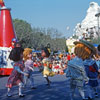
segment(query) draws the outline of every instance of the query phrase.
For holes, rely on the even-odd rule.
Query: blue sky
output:
[[[72,35],[73,31],[73,29],[76,25],[76,24],[80,22],[85,18],[87,9],[89,8],[89,3],[92,2],[93,2],[93,0],[4,0],[6,6],[11,8],[11,14],[13,19],[17,18],[25,20],[32,25],[32,27],[49,28],[55,28],[59,30],[63,35],[67,37]],[[94,0],[95,3],[96,1],[100,6],[100,0]],[[71,28],[68,30],[65,28],[69,26]]]

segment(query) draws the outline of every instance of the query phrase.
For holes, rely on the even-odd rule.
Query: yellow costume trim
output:
[[[43,73],[44,77],[46,75],[47,76],[51,76],[51,77],[55,75],[55,74],[52,70],[51,72],[50,66],[51,68],[51,65],[48,59],[43,59],[42,63],[43,63],[44,68]]]

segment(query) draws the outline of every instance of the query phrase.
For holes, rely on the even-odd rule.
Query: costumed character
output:
[[[23,49],[21,47],[17,47],[13,49],[12,48],[11,54],[10,52],[9,58],[14,61],[13,70],[11,74],[8,79],[7,85],[6,85],[8,89],[7,96],[10,97],[12,96],[11,92],[11,88],[14,86],[18,85],[19,87],[19,96],[21,97],[25,96],[22,94],[23,80],[23,75],[27,76],[28,74],[24,72],[24,64],[22,58],[23,60]]]
[[[33,62],[32,57],[32,49],[29,48],[25,48],[23,53],[23,57],[25,62],[24,61],[25,67],[24,71],[29,75],[27,76],[25,76],[24,79],[24,83],[26,86],[28,79],[30,82],[31,89],[36,89],[34,86],[33,72],[34,70]]]
[[[97,89],[98,87],[98,81],[99,69],[97,68],[99,68],[97,64],[97,62],[94,58],[93,60],[94,57],[98,57],[97,52],[95,48],[91,43],[87,43],[87,48],[88,46],[87,50],[87,54],[88,52],[86,59],[84,60],[84,64],[87,76],[88,76],[89,80],[87,84],[88,86],[87,90],[88,92],[88,100],[94,100],[95,96],[97,99],[98,95]]]
[[[97,56],[95,57],[97,65],[98,65],[99,72],[100,74],[100,43],[97,47]]]
[[[51,69],[51,65],[49,57],[50,55],[50,53],[47,47],[46,47],[42,49],[42,53],[41,54],[43,58],[42,63],[44,68],[43,71],[43,75],[47,81],[47,85],[51,85],[49,84],[51,83],[48,77],[49,76],[54,76],[55,74]]]
[[[21,42],[16,41],[14,45],[14,47],[21,47],[23,46],[19,43]]]
[[[69,61],[68,60],[67,67],[67,68],[65,72],[66,72],[66,77],[70,79],[70,94],[71,100],[74,100],[74,93],[76,88],[78,88],[80,94],[83,100],[85,100],[85,95],[83,87],[84,85],[84,81],[87,82],[88,82],[88,76],[87,78],[86,74],[83,61],[84,60],[86,59],[89,53],[88,52],[87,53],[88,49],[87,45],[85,45],[86,43],[82,40],[74,42],[75,46],[74,52],[76,56],[76,57]]]

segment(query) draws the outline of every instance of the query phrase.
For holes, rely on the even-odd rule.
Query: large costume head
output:
[[[75,48],[74,52],[77,57],[78,55],[78,57],[83,59],[84,60],[89,58],[96,54],[96,50],[94,46],[89,42],[84,40],[78,40],[80,41],[75,41],[74,44],[75,44]]]
[[[49,48],[45,47],[42,49],[42,54],[40,54],[44,57],[49,57],[50,56],[50,52]]]
[[[23,53],[23,57],[25,61],[26,60],[30,57],[27,56],[31,53],[32,53],[32,49],[28,48],[25,48]]]
[[[14,61],[18,61],[22,59],[22,56],[24,49],[20,47],[16,47],[13,49],[12,50],[10,53],[9,58]]]

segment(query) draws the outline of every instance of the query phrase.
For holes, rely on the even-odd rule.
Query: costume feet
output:
[[[88,97],[88,100],[93,100],[93,98]]]
[[[95,93],[95,98],[98,98],[98,93]]]
[[[32,86],[31,89],[36,89],[36,87]]]
[[[9,97],[13,96],[11,94],[7,94],[8,98]]]
[[[25,95],[24,94],[20,94],[19,97],[24,97]]]

